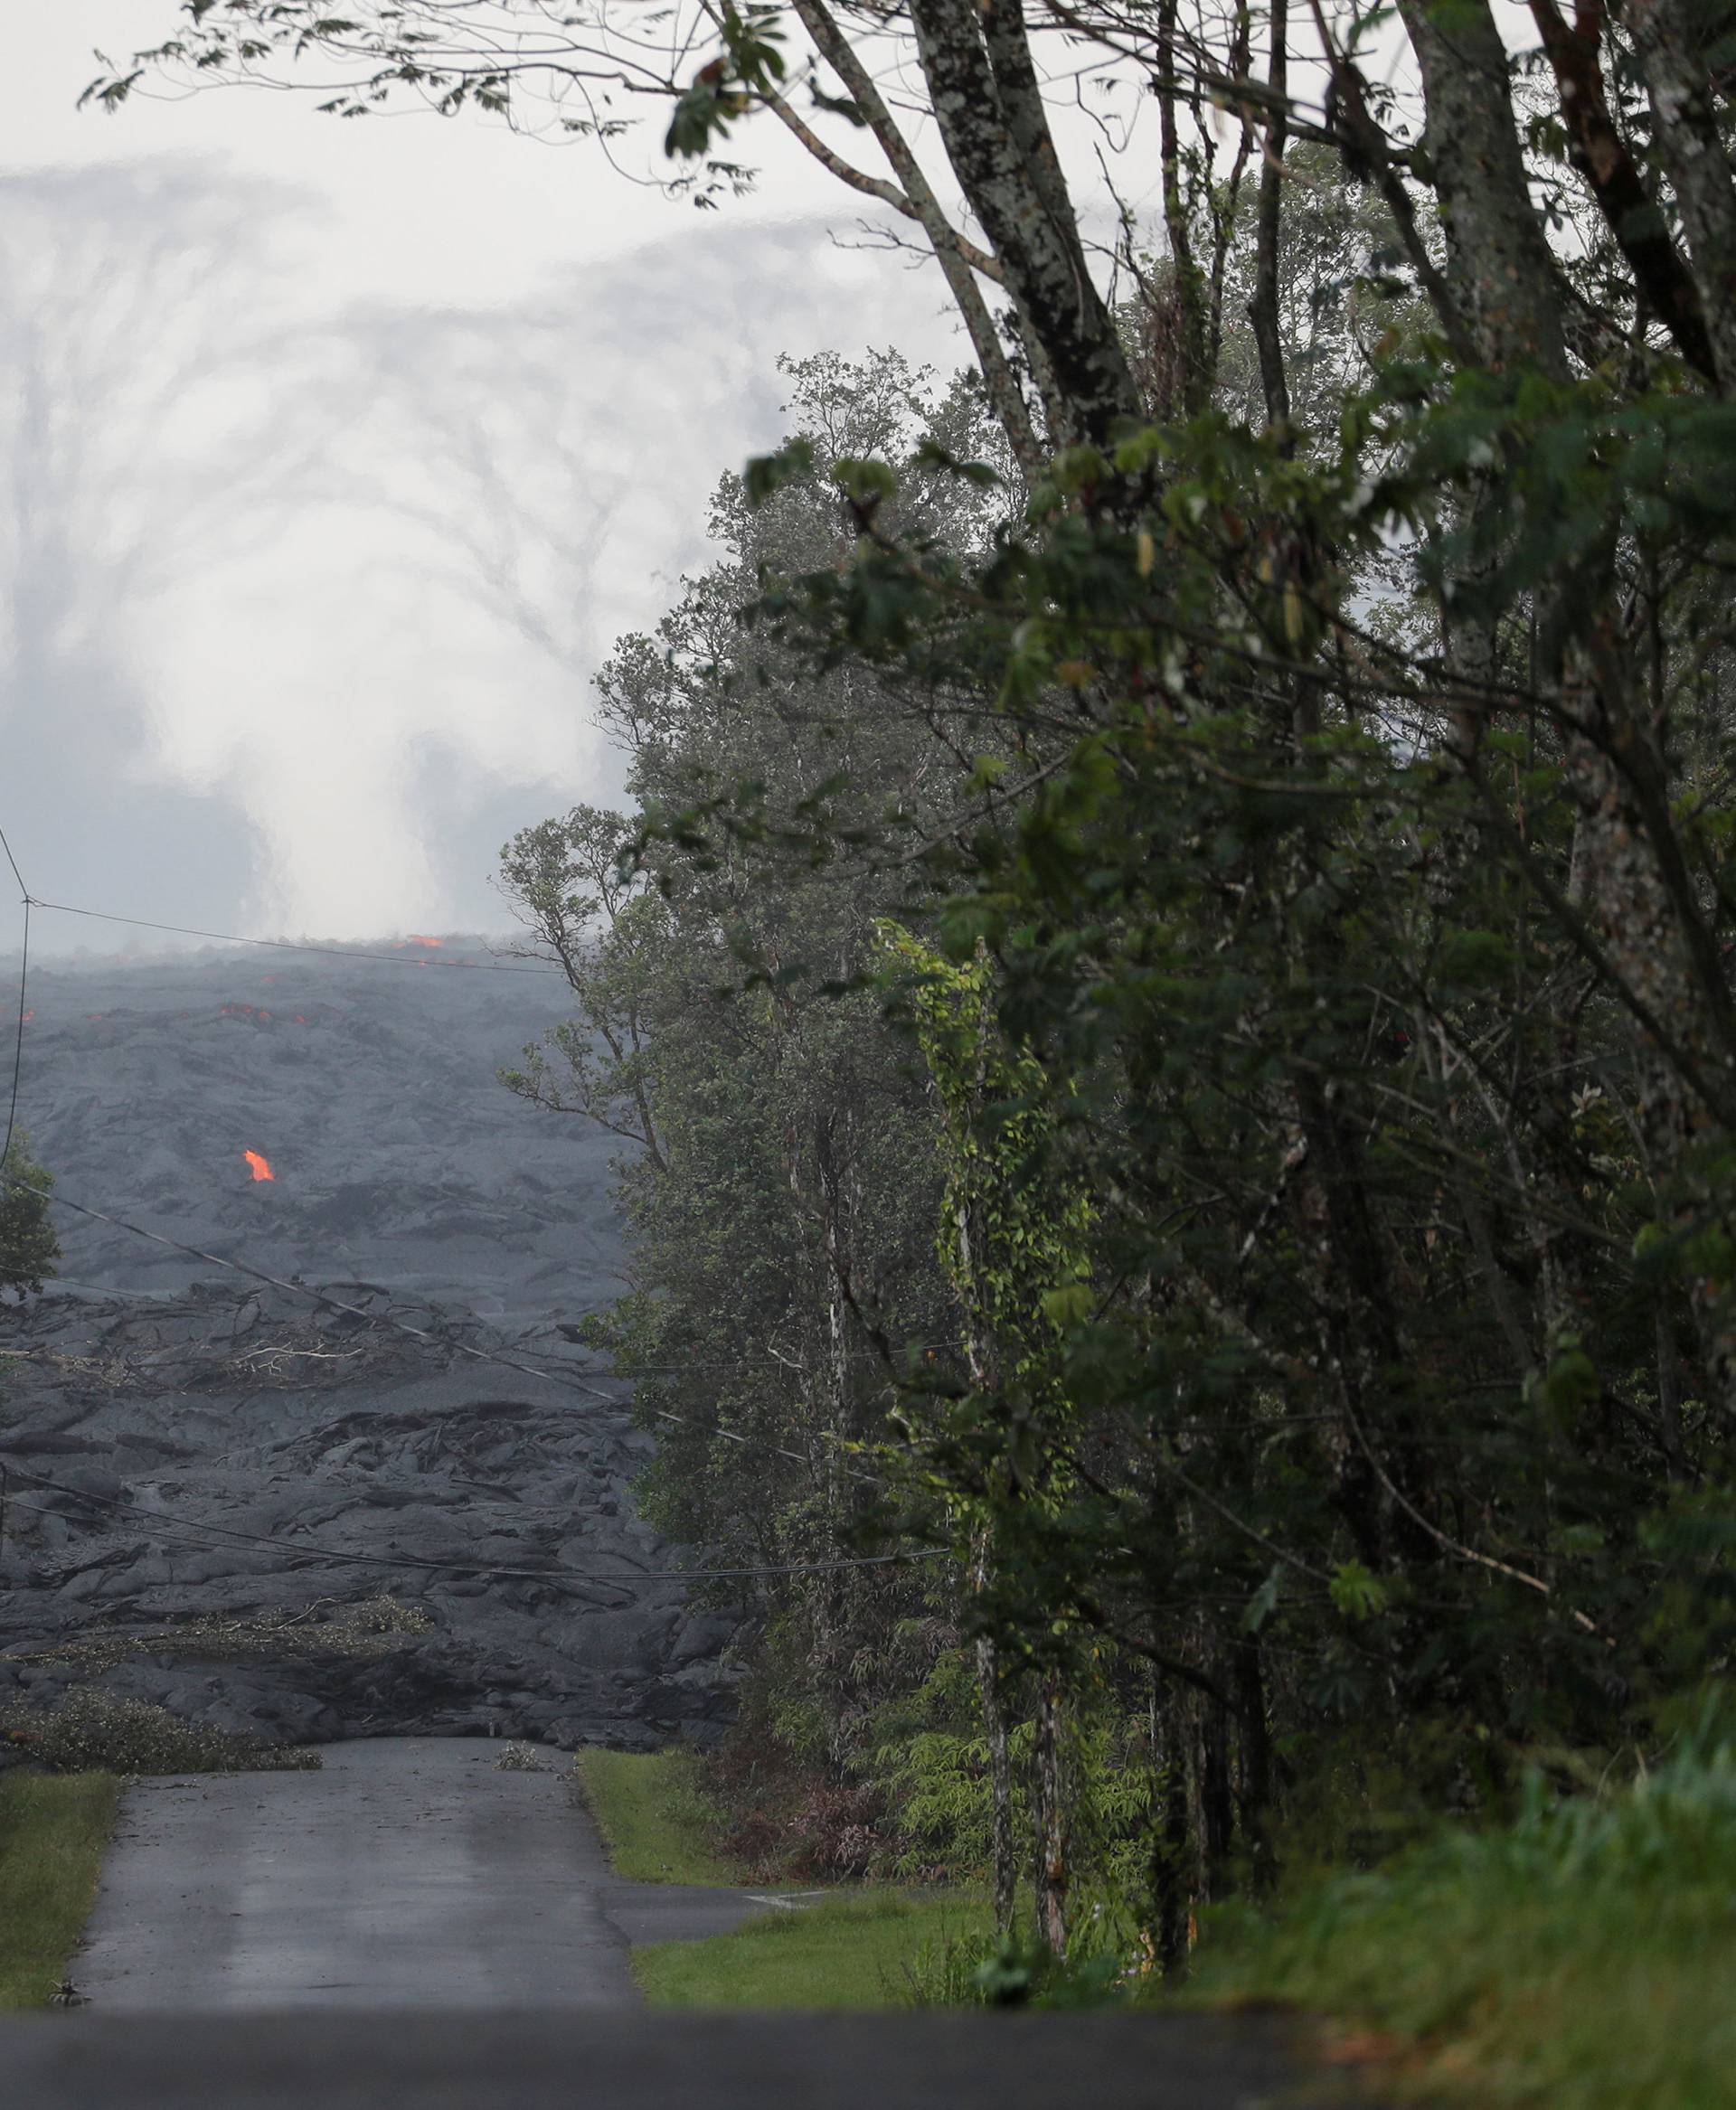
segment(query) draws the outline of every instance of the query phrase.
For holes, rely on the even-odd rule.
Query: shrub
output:
[[[315,1750],[267,1744],[262,1738],[184,1720],[149,1702],[111,1694],[96,1687],[71,1690],[52,1711],[14,1707],[0,1714],[0,1736],[37,1765],[56,1773],[112,1772],[127,1776],[318,1768],[322,1761]]]

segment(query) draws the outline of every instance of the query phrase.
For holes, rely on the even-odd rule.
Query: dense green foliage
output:
[[[517,1080],[551,1103],[636,1109],[645,1146],[623,1175],[641,1286],[598,1331],[664,1437],[648,1501],[665,1529],[763,1561],[829,1561],[887,1541],[952,1559],[770,1582],[748,1740],[829,1770],[836,1793],[757,1814],[807,1872],[1035,1862],[1054,1935],[1093,1903],[1176,1962],[1196,1903],[1269,1870],[1274,1851],[1368,1854],[1444,1811],[1498,1806],[1534,1760],[1570,1778],[1658,1741],[1719,1682],[1727,1634],[1725,1165],[1718,1066],[1725,991],[1716,681],[1699,570],[1723,413],[1673,391],[1613,411],[1596,387],[1432,376],[1420,353],[1384,365],[1306,450],[1208,414],[1072,453],[985,538],[985,495],[1005,489],[914,391],[871,475],[852,422],[884,408],[885,379],[826,366],[798,376],[797,440],[724,498],[731,560],[693,588],[659,641],[625,646],[603,691],[634,751],[638,825],[588,815],[515,844],[506,870],[534,909],[533,850],[547,859],[588,1025]],[[1558,693],[1515,658],[1497,695],[1413,642],[1449,568],[1476,572],[1501,655],[1534,651],[1540,578],[1610,533],[1621,560],[1656,583],[1658,626],[1692,636],[1670,805],[1625,805],[1615,742],[1581,753]],[[1631,857],[1638,831],[1659,833],[1694,919],[1675,952],[1590,905],[1588,861]],[[1477,540],[1476,487],[1491,448],[1511,464],[1500,536]],[[561,849],[599,830],[614,898],[573,890]],[[1395,534],[1412,553],[1401,598],[1392,583]]]
[[[1197,1991],[1204,2001],[1281,2000],[1375,2030],[1397,2075],[1382,2091],[1505,2107],[1578,2105],[1585,2110],[1712,2110],[1730,2102],[1736,2034],[1726,1992],[1736,1960],[1736,1762],[1727,1747],[1708,1757],[1691,1751],[1609,1798],[1551,1807],[1539,1789],[1516,1823],[1487,1834],[1447,1834],[1379,1873],[1341,1877],[1294,1897],[1274,1924],[1235,1911],[1208,1929]]]
[[[41,1294],[61,1255],[49,1211],[54,1179],[29,1155],[28,1137],[19,1129],[13,1135],[0,1174],[0,1293],[10,1291],[19,1297]]]

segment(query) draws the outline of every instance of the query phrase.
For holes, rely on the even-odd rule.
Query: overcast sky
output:
[[[855,215],[769,124],[750,136],[764,177],[756,198],[708,214],[612,175],[585,144],[544,146],[467,118],[324,119],[304,96],[232,92],[79,114],[95,46],[118,54],[173,23],[169,0],[13,0],[0,103],[0,353],[8,363],[0,481],[5,685],[0,818],[37,897],[242,932],[343,936],[502,926],[487,877],[504,835],[581,798],[614,796],[619,770],[591,727],[586,676],[619,631],[653,623],[683,569],[703,561],[705,498],[718,476],[779,431],[778,355],[888,344],[950,366],[964,357],[933,269],[836,246]],[[32,943],[122,950],[126,935],[43,915]]]

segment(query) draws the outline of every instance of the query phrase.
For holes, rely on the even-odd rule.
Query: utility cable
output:
[[[547,1370],[419,1328],[384,1314],[371,1312],[308,1286],[278,1278],[247,1263],[214,1254],[77,1201],[55,1191],[49,1198],[52,1205],[109,1225],[183,1255],[241,1275],[318,1305],[333,1309],[373,1326],[382,1326],[433,1348],[448,1350],[478,1362],[501,1367],[545,1383],[563,1381],[605,1404],[619,1408],[621,1400],[585,1380],[565,1365],[558,1380]],[[709,1431],[713,1436],[749,1449],[760,1450],[809,1469],[812,1457],[784,1446],[765,1444],[734,1431],[718,1427]],[[694,1426],[691,1418],[648,1407],[643,1410],[659,1419],[687,1428]],[[0,1184],[40,1196],[41,1190],[0,1173]],[[844,1474],[868,1484],[877,1484],[877,1476],[846,1465]]]
[[[26,895],[27,904],[37,909],[121,925],[236,944],[321,955],[349,960],[378,961],[397,966],[424,966],[451,969],[565,977],[564,970],[554,966],[517,966],[497,961],[412,958],[398,954],[212,931],[44,900]]]
[[[0,1167],[4,1167],[8,1158],[14,1128],[20,1086],[28,976],[31,909],[33,902],[4,832],[0,829],[0,845],[20,890],[24,913],[24,919],[14,1065],[4,1144],[0,1144]]]
[[[444,1338],[385,1314],[373,1313],[308,1286],[278,1278],[250,1264],[214,1254],[77,1201],[55,1191],[49,1198],[52,1205],[109,1225],[183,1255],[241,1275],[312,1303],[339,1312],[373,1326],[383,1326],[430,1347],[443,1348],[479,1362],[497,1365],[547,1383],[550,1373],[492,1352],[478,1349],[448,1336]],[[572,1373],[568,1380],[594,1399],[618,1408],[621,1403],[616,1396],[587,1383]],[[9,1175],[4,1183],[28,1193],[41,1192]]]
[[[292,1556],[409,1571],[450,1573],[483,1578],[601,1584],[617,1587],[676,1586],[693,1581],[740,1580],[846,1570],[948,1557],[950,1549],[938,1548],[807,1562],[651,1572],[523,1568],[345,1551],[319,1543],[289,1540],[177,1515],[121,1496],[98,1496],[15,1465],[12,1469],[18,1478],[37,1488],[62,1494],[99,1509],[125,1512],[161,1523],[247,1548],[275,1551]],[[60,1513],[43,1504],[24,1502],[14,1495],[13,1506],[25,1506],[43,1514]]]
[[[15,1125],[21,1079],[28,975],[31,904],[27,896],[24,904],[24,923],[14,1060],[4,1144],[0,1144],[0,1168],[8,1163]]]

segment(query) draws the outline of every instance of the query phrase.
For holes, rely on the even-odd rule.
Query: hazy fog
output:
[[[488,875],[503,836],[578,797],[612,796],[619,778],[589,718],[588,676],[619,631],[654,621],[680,571],[703,560],[704,498],[718,476],[779,430],[777,354],[888,341],[945,361],[954,354],[936,287],[898,260],[836,246],[811,204],[835,205],[768,137],[772,160],[757,200],[705,216],[613,176],[591,156],[431,119],[339,127],[299,98],[219,95],[104,118],[72,112],[94,43],[121,48],[148,28],[139,0],[60,0],[21,33],[3,106],[14,159],[0,167],[0,353],[12,385],[0,397],[0,818],[36,896],[229,930],[357,935],[502,925]],[[119,948],[126,934],[42,915],[33,947]],[[0,908],[0,954],[15,945],[15,916]]]

